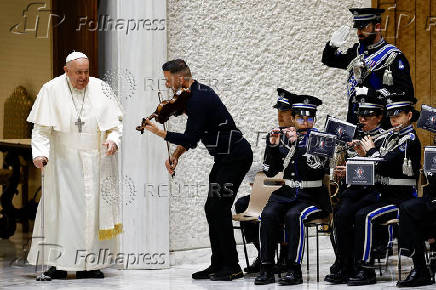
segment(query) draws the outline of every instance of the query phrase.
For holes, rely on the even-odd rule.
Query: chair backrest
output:
[[[28,94],[25,88],[19,85],[10,96],[6,100],[4,104],[4,118],[3,139],[26,139],[31,138],[31,133],[32,127],[31,123],[26,122],[26,119],[30,112],[33,104],[33,100]]]
[[[282,178],[283,174],[281,172],[273,178],[269,178],[262,172],[258,172],[255,176],[255,178],[250,197],[250,201],[248,206],[244,214],[250,216],[257,216],[261,213],[273,191],[274,191],[281,187],[284,182]]]
[[[423,188],[428,185],[428,181],[426,177],[423,169],[421,167],[419,174],[419,176],[417,186],[417,193],[418,197],[422,197],[423,195]]]

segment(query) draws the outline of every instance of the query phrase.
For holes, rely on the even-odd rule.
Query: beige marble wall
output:
[[[18,85],[24,86],[31,95],[35,97],[43,83],[46,82],[52,78],[52,39],[48,24],[50,17],[51,0],[42,1],[20,0],[4,0],[0,2],[0,137],[3,136],[4,110],[4,103],[6,99]],[[30,173],[29,188],[29,193],[34,193],[36,189],[40,184],[38,172],[32,168]],[[14,200],[18,207],[21,203],[19,197]],[[0,163],[2,163],[2,154],[0,154]],[[43,4],[30,5],[36,2]]]

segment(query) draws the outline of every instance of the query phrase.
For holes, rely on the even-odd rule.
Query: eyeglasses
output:
[[[308,123],[314,123],[315,119],[315,117],[296,117],[295,120],[297,123],[302,124],[306,121]]]

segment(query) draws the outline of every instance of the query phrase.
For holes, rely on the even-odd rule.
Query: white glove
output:
[[[337,48],[345,44],[350,30],[350,27],[348,26],[342,26],[332,34],[330,42],[330,45]]]

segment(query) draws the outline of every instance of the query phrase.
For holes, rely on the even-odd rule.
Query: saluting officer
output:
[[[354,8],[349,10],[353,15],[354,24],[353,28],[357,28],[357,35],[360,41],[344,52],[338,48],[345,44],[349,31],[349,27],[343,26],[333,33],[331,39],[326,45],[323,52],[322,60],[323,64],[333,68],[346,69],[348,73],[347,87],[348,103],[347,121],[355,124],[359,121],[354,113],[357,104],[355,87],[360,86],[371,87],[377,90],[381,88],[398,88],[407,93],[407,95],[413,97],[414,91],[410,73],[409,62],[401,51],[393,45],[387,43],[383,37],[381,31],[381,15],[385,9],[367,8]]]

